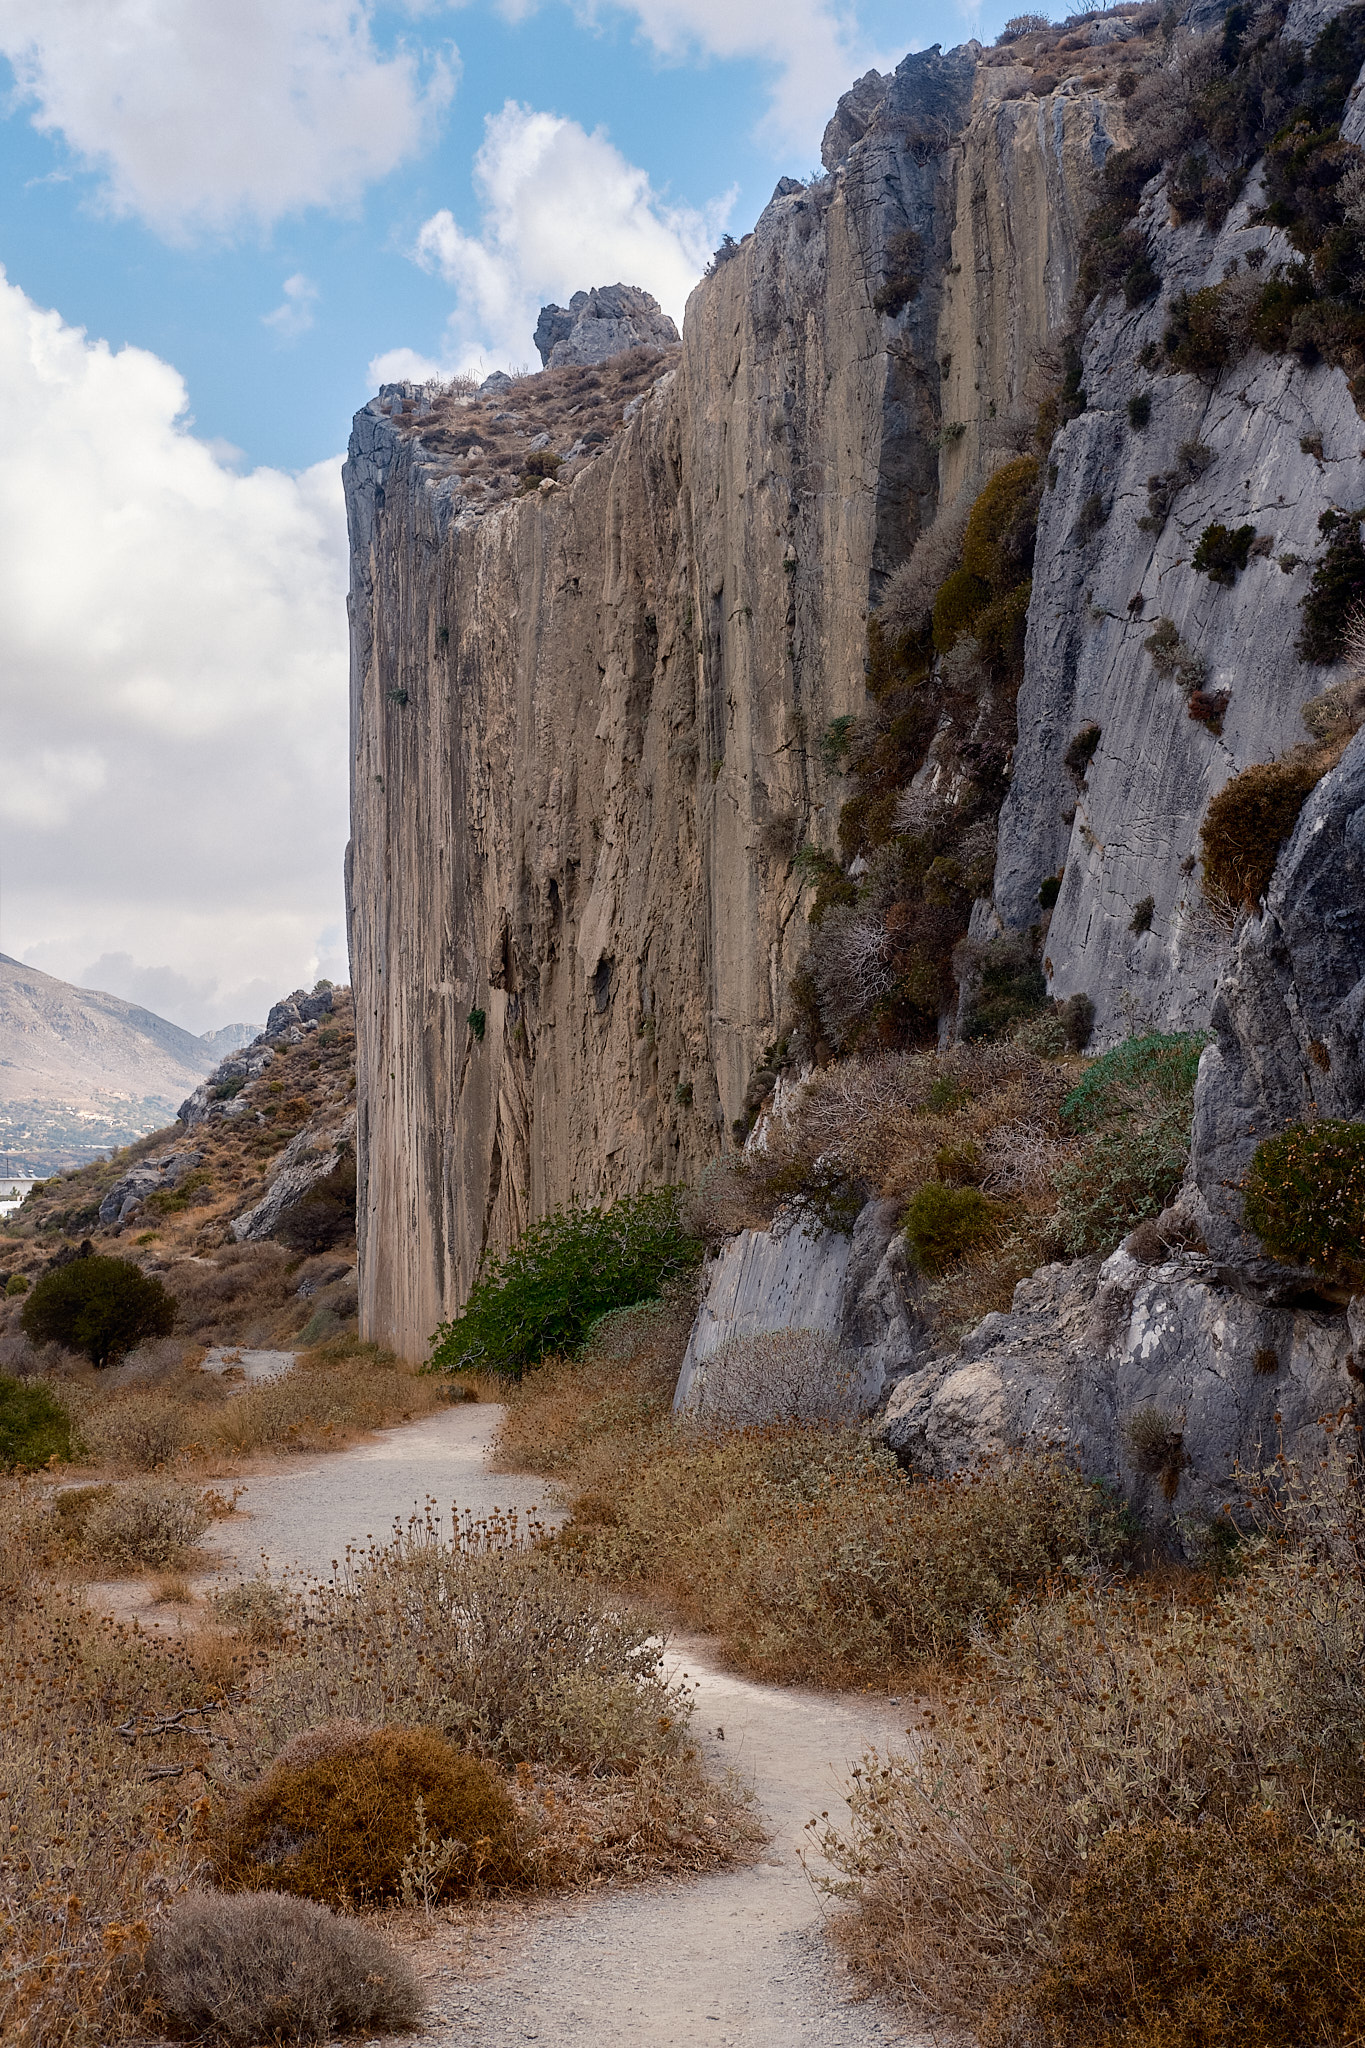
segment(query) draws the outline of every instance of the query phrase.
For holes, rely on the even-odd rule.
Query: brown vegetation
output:
[[[1365,1786],[1359,1735],[1365,1708],[1365,1548],[1360,1467],[1342,1432],[1329,1431],[1326,1462],[1309,1476],[1281,1468],[1279,1505],[1267,1500],[1268,1535],[1251,1547],[1243,1573],[1212,1588],[1082,1583],[1016,1615],[937,1705],[922,1743],[904,1755],[869,1759],[854,1781],[849,1827],[824,1841],[856,1905],[843,1934],[861,1968],[916,2009],[951,2016],[998,2045],[1157,2041],[1174,2048],[1230,2039],[1266,2042],[1302,2037],[1303,2015],[1314,2013],[1321,2042],[1356,2040],[1365,2015],[1359,1902]]]

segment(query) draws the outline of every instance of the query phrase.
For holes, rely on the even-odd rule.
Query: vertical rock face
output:
[[[719,1148],[781,1018],[782,988],[803,946],[802,888],[792,857],[803,841],[832,844],[839,803],[816,744],[830,721],[862,710],[867,603],[938,504],[943,323],[979,319],[1020,388],[1075,274],[1074,233],[1101,145],[1099,105],[1021,101],[1006,113],[988,97],[974,46],[919,54],[847,95],[826,139],[830,175],[807,188],[785,179],[755,229],[693,293],[676,363],[569,480],[481,516],[460,493],[450,462],[377,401],[358,416],[345,475],[352,542],[353,841],[348,877],[360,1058],[362,1328],[414,1357],[467,1290],[480,1258],[549,1207],[694,1174]],[[968,211],[978,188],[1025,209],[1028,230],[991,244],[992,290],[968,283]],[[976,425],[969,448],[953,447],[955,481],[996,458]]]
[[[1001,817],[994,911],[1004,926],[1021,930],[1039,920],[1039,887],[1047,876],[1063,876],[1045,945],[1049,988],[1060,998],[1082,989],[1097,1002],[1095,1050],[1133,1030],[1203,1027],[1209,1020],[1215,982],[1228,957],[1228,934],[1206,915],[1197,871],[1198,829],[1210,799],[1242,767],[1271,759],[1305,738],[1300,709],[1330,678],[1294,651],[1324,510],[1356,508],[1365,497],[1362,423],[1342,370],[1252,350],[1215,380],[1143,371],[1142,352],[1161,343],[1175,295],[1221,281],[1235,264],[1252,283],[1295,255],[1283,231],[1252,221],[1266,195],[1255,173],[1218,234],[1171,222],[1164,184],[1147,195],[1140,218],[1164,284],[1159,300],[1141,309],[1110,299],[1087,335],[1080,364],[1087,409],[1057,435],[1039,529],[1013,781]],[[1227,699],[1220,730],[1190,715],[1190,676],[1160,672],[1146,643],[1163,617],[1207,672],[1207,692]],[[1256,529],[1251,558],[1229,587],[1194,569],[1200,534],[1212,524]],[[1067,747],[1082,728],[1098,726],[1099,740],[1084,776],[1066,766]],[[1149,423],[1133,425],[1128,401],[1150,398]]]

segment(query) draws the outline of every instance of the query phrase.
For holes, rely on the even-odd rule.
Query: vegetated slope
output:
[[[0,1148],[11,1157],[11,1171],[49,1172],[59,1165],[76,1163],[94,1148],[137,1138],[201,1079],[214,1063],[214,1052],[201,1039],[145,1009],[108,993],[78,988],[0,954]]]
[[[38,1183],[20,1208],[0,1226],[0,1276],[35,1276],[90,1241],[96,1251],[130,1258],[159,1276],[182,1304],[177,1332],[199,1340],[256,1344],[288,1341],[327,1308],[331,1322],[311,1338],[340,1331],[354,1315],[354,1020],[348,989],[290,997],[273,1008],[266,1033],[222,1062],[182,1107],[182,1118],[107,1159]],[[23,1301],[18,1295],[6,1305],[6,1328],[13,1336]]]

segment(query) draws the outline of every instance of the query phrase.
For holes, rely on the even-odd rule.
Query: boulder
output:
[[[259,1241],[270,1237],[283,1218],[315,1184],[332,1172],[347,1149],[354,1144],[356,1117],[352,1109],[329,1131],[305,1129],[298,1133],[283,1150],[273,1167],[266,1191],[260,1200],[230,1223],[230,1231],[237,1242]]]
[[[1356,1391],[1354,1345],[1365,1332],[1347,1314],[1279,1304],[1241,1294],[1214,1260],[1186,1252],[1149,1267],[1122,1248],[1108,1258],[1047,1266],[1017,1285],[1010,1312],[989,1315],[952,1354],[935,1357],[896,1385],[878,1427],[885,1442],[916,1470],[942,1477],[1004,1450],[1057,1448],[1074,1457],[1087,1476],[1105,1482],[1132,1503],[1147,1531],[1193,1555],[1224,1503],[1246,1499],[1249,1477],[1271,1464],[1279,1450],[1310,1460],[1322,1451],[1321,1419],[1350,1403]]]
[[[140,1161],[118,1180],[101,1201],[98,1214],[101,1224],[108,1226],[122,1224],[139,1210],[149,1195],[161,1188],[174,1188],[202,1161],[203,1153],[188,1150],[169,1153],[158,1158]]]
[[[640,287],[618,284],[575,293],[568,308],[552,304],[542,307],[533,338],[544,367],[552,369],[569,364],[595,365],[626,349],[642,344],[658,347],[675,346],[680,339],[675,324],[650,293]]]
[[[674,1412],[686,1413],[694,1404],[707,1361],[734,1338],[785,1329],[811,1330],[834,1338],[853,1369],[848,1388],[849,1418],[870,1413],[884,1397],[887,1386],[922,1357],[926,1346],[923,1324],[914,1308],[896,1202],[871,1202],[859,1213],[851,1234],[822,1228],[810,1219],[787,1213],[766,1230],[739,1232],[708,1263],[702,1300],[693,1326],[675,1394]]]

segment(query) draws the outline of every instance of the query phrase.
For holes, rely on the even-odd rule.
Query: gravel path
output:
[[[772,1837],[758,1864],[700,1878],[531,1904],[473,1929],[435,1927],[413,1956],[428,1982],[432,2009],[412,2048],[505,2048],[536,2041],[553,2048],[730,2048],[861,2048],[915,2040],[888,2005],[859,1998],[823,1931],[822,1908],[800,1857],[813,1857],[806,1821],[839,1807],[839,1778],[867,1747],[905,1739],[900,1702],[757,1685],[718,1670],[700,1641],[674,1638],[669,1656],[696,1686],[696,1728],[707,1754],[750,1784]],[[336,1454],[273,1469],[248,1481],[237,1519],[217,1525],[215,1542],[230,1570],[254,1570],[263,1551],[275,1569],[324,1574],[349,1543],[362,1545],[434,1498],[444,1515],[453,1501],[479,1515],[496,1507],[553,1514],[539,1480],[487,1471],[486,1452],[502,1410],[482,1404],[451,1409]]]

